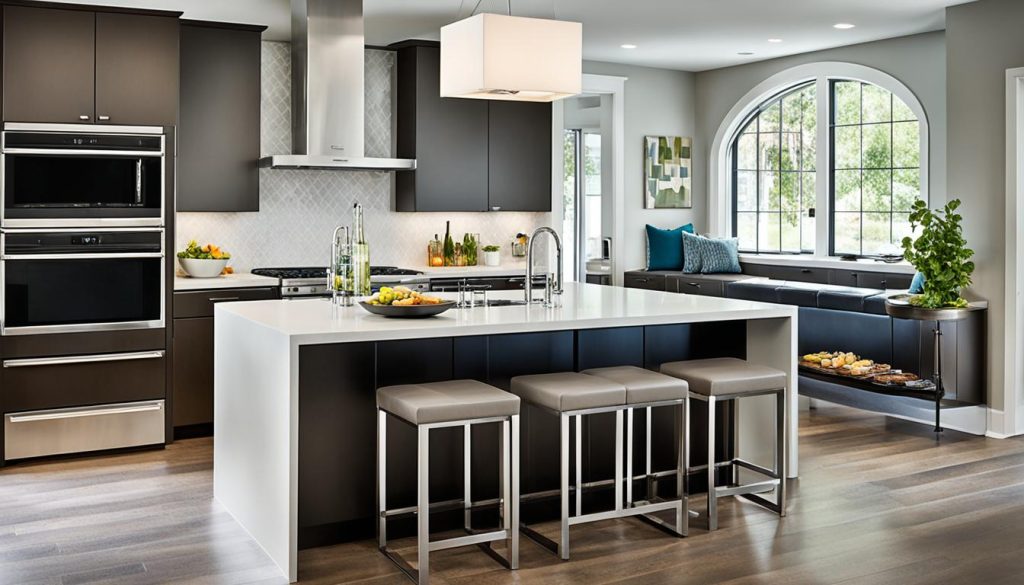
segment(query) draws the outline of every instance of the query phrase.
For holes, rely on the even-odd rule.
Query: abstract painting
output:
[[[692,139],[687,137],[669,136],[646,136],[644,155],[645,179],[645,209],[670,208],[692,208],[691,173],[691,153]]]

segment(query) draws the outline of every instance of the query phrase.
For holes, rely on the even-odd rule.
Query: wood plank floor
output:
[[[688,539],[675,539],[636,521],[608,521],[573,529],[573,561],[561,563],[528,540],[523,540],[521,570],[511,574],[475,549],[443,551],[432,556],[434,583],[453,585],[615,583],[643,585],[724,583],[891,584],[983,583],[989,585],[1024,583],[1024,439],[994,440],[949,432],[937,443],[927,427],[830,405],[801,415],[801,479],[792,482],[790,515],[782,520],[754,506],[730,498],[720,502],[720,530],[709,535],[697,519]],[[165,450],[13,466],[0,470],[0,583],[14,585],[284,583],[261,550],[212,498],[212,441],[200,439],[177,442]],[[300,582],[321,585],[352,583],[380,585],[407,583],[368,541],[304,551],[300,556]],[[396,543],[413,556],[411,539]],[[553,523],[543,530],[553,535],[557,528]],[[697,498],[692,507],[701,511],[703,503]]]

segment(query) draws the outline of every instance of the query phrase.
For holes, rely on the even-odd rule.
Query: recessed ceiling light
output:
[[[736,53],[741,56],[749,56],[754,55],[754,52],[748,51],[744,51]]]
[[[627,44],[629,43],[620,45],[621,48],[626,49],[636,49],[638,45],[632,44]]]
[[[855,25],[850,23],[838,23],[832,26],[836,29],[845,30],[855,28]]]
[[[770,43],[782,43],[783,41],[783,39],[777,38],[772,38],[768,39],[769,44]]]

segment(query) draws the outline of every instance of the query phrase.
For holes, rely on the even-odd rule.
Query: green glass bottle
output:
[[[446,233],[443,246],[443,250],[444,266],[455,266],[455,246],[450,231],[450,221],[446,221]]]
[[[353,209],[353,224],[352,249],[353,294],[357,296],[367,296],[371,294],[371,278],[369,245],[365,238],[364,229],[363,211],[361,205],[356,203]]]

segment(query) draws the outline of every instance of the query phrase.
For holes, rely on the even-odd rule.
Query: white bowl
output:
[[[229,261],[229,259],[200,259],[178,258],[179,265],[190,277],[197,278],[213,278],[219,276]]]

